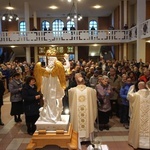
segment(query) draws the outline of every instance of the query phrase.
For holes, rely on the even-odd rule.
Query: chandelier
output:
[[[2,19],[4,21],[9,21],[10,22],[14,20],[14,21],[18,21],[19,19],[18,15],[13,13],[13,9],[14,9],[11,5],[10,0],[9,1],[9,6],[5,8],[7,9],[7,10],[5,14],[3,14]]]
[[[75,6],[74,1],[70,11],[67,16],[67,20],[75,21],[73,20],[77,19],[79,22],[82,18],[82,16],[81,15],[77,13],[77,10]]]

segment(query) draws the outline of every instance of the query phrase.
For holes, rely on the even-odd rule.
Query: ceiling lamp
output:
[[[5,14],[3,14],[2,19],[4,21],[9,21],[10,22],[14,20],[14,21],[18,21],[19,19],[18,15],[13,13],[13,9],[14,9],[11,5],[10,0],[9,1],[9,6],[5,8],[7,9],[7,10]]]
[[[68,0],[68,2],[72,2],[72,0]],[[82,0],[76,0],[80,2]]]
[[[70,11],[67,16],[67,20],[75,21],[73,20],[77,19],[79,22],[82,18],[82,16],[81,15],[77,13],[77,10],[75,6],[74,1]]]

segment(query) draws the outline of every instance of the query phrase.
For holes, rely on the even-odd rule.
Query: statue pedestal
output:
[[[53,124],[54,123],[49,123],[43,122],[46,124],[41,124],[41,122],[39,121],[37,121],[36,124],[38,126],[38,130],[34,133],[31,140],[26,149],[27,150],[33,150],[37,148],[42,148],[47,145],[55,145],[60,147],[61,148],[68,148],[70,150],[78,150],[78,136],[77,132],[73,131],[72,125],[70,124],[65,126],[63,122],[63,124],[59,123]],[[46,130],[48,129],[54,129],[52,130]],[[69,121],[69,117],[68,116],[68,121]],[[67,130],[62,130],[65,129],[66,129],[67,127]],[[66,118],[67,120],[67,117],[65,117]],[[57,130],[54,130],[55,129]]]
[[[54,123],[42,121],[39,119],[37,120],[35,124],[37,128],[37,130],[42,130],[51,131],[62,130],[67,131],[68,130],[69,120],[69,115],[61,115],[61,121],[59,121],[56,123]]]

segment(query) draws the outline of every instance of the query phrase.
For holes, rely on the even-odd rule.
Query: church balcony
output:
[[[86,30],[82,30],[62,31],[33,31],[21,32],[17,31],[7,32],[1,32],[0,35],[0,44],[1,46],[10,45],[30,45],[28,46],[35,45],[59,45],[86,44],[103,44],[110,43],[108,44],[115,43],[125,43],[132,42],[137,40],[137,26],[135,26],[127,30],[90,30],[92,31]],[[150,20],[147,20],[144,22],[139,26],[140,30],[140,37],[142,38],[146,38],[150,37]]]
[[[59,44],[84,44],[89,43],[87,44],[98,43],[121,43],[128,42],[129,40],[129,31],[127,30],[96,30],[92,31],[86,30],[76,30],[72,31],[33,31],[21,32],[17,31],[7,32],[1,32],[0,37],[0,45],[33,45],[37,44],[35,45]]]

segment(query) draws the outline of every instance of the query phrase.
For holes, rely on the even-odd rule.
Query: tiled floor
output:
[[[0,126],[0,150],[25,150],[32,136],[28,135],[26,131],[26,127],[24,119],[24,115],[22,115],[22,123],[15,123],[12,116],[10,116],[10,109],[9,94],[6,94],[4,100],[4,104],[2,107],[2,119],[5,125],[4,126]],[[129,146],[127,141],[128,137],[128,130],[123,127],[122,124],[119,123],[119,119],[115,117],[112,117],[114,118],[110,119],[110,125],[111,127],[109,131],[103,130],[105,131],[95,131],[95,137],[99,139],[103,143],[101,144],[106,144],[109,148],[109,150],[133,150],[133,148]],[[56,148],[51,148],[53,147],[49,148],[45,148],[45,149],[49,150],[53,150]],[[83,145],[83,149],[86,149],[85,145],[84,147]]]

